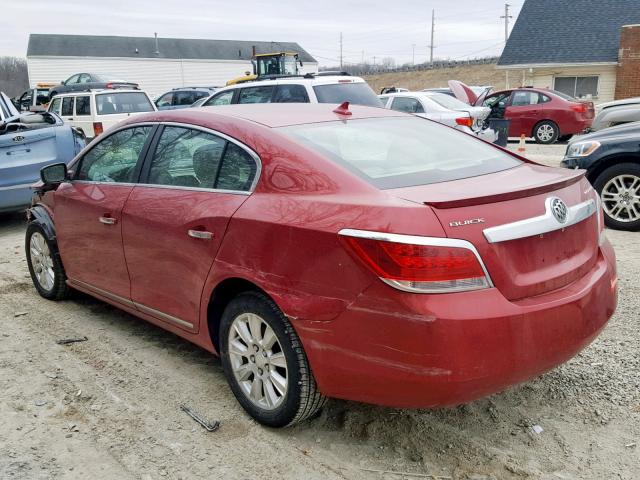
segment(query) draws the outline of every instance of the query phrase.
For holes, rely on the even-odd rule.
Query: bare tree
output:
[[[10,97],[17,95],[29,88],[27,63],[25,59],[16,57],[4,56],[0,58],[0,90]]]
[[[396,64],[395,59],[392,57],[384,57],[381,62],[383,67],[383,68],[389,70],[395,68]]]

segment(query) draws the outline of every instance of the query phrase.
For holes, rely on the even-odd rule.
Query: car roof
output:
[[[74,96],[78,96],[94,94],[100,94],[125,93],[147,93],[143,90],[135,89],[92,89],[88,90],[80,91],[65,92],[56,94],[54,98],[59,97]]]
[[[272,128],[304,124],[369,118],[388,117],[414,117],[411,115],[382,108],[350,105],[349,110],[353,114],[348,116],[338,114],[333,111],[338,106],[333,104],[276,103],[274,104],[238,104],[219,106],[213,106],[175,110],[167,110],[155,112],[151,112],[134,117],[129,123],[150,122],[171,122],[192,123],[196,125],[206,125],[208,117],[213,118],[224,116],[256,123]]]
[[[360,77],[344,75],[332,75],[330,76],[307,77],[305,76],[290,76],[274,77],[269,79],[248,81],[226,86],[214,93],[235,89],[257,86],[282,84],[321,85],[346,83],[366,83],[365,80]]]

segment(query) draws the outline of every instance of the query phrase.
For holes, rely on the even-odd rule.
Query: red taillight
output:
[[[570,108],[574,111],[578,113],[586,113],[588,108],[586,103],[571,103]]]
[[[105,88],[109,89],[114,88],[113,85],[113,83],[107,83],[105,87]]]
[[[95,136],[97,136],[103,133],[103,126],[101,122],[93,122],[94,137]]]
[[[354,230],[344,230],[339,233],[342,240],[371,271],[387,283],[397,288],[415,292],[432,293],[471,290],[490,287],[490,283],[476,253],[468,243],[458,240],[408,236],[402,235],[384,234]]]
[[[456,123],[459,125],[466,126],[470,128],[473,126],[473,122],[472,118],[468,117],[463,117],[459,118],[456,118]]]

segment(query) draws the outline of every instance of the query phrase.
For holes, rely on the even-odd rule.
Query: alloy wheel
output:
[[[273,410],[280,406],[287,394],[289,378],[287,364],[284,352],[273,329],[259,315],[252,313],[244,313],[239,315],[234,319],[229,331],[228,346],[229,356],[233,373],[237,382],[245,396],[255,405],[266,410]]]
[[[607,215],[616,220],[625,223],[640,220],[640,177],[633,175],[622,174],[612,178],[604,185],[601,193],[601,197],[604,209]]]
[[[539,126],[536,133],[537,136],[540,141],[545,143],[550,142],[553,138],[555,134],[555,130],[553,126],[549,124],[544,124]]]
[[[31,261],[34,274],[41,288],[47,291],[52,290],[55,280],[53,261],[49,247],[43,235],[38,232],[34,232],[31,237],[29,244]]]

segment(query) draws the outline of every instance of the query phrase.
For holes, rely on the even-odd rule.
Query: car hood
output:
[[[595,132],[575,137],[569,142],[570,145],[579,142],[590,140],[605,140],[610,137],[620,138],[618,137],[627,135],[632,136],[638,136],[640,139],[640,121],[611,127]]]

